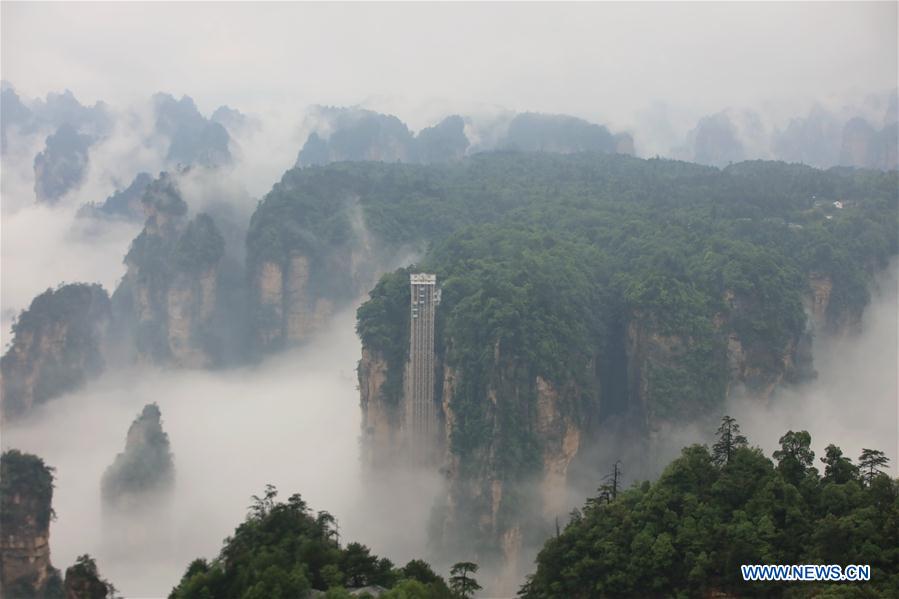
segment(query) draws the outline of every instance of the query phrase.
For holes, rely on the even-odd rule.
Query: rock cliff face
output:
[[[138,360],[192,368],[208,367],[216,363],[215,331],[212,322],[217,306],[220,262],[224,253],[224,241],[211,217],[202,213],[185,224],[186,206],[173,179],[164,173],[147,188],[142,200],[147,221],[143,230],[133,242],[125,259],[126,275],[113,297],[117,318],[133,337]]]
[[[90,216],[102,218],[111,218],[140,221],[145,217],[141,200],[146,189],[153,180],[152,176],[145,172],[140,172],[125,190],[118,190],[101,203],[88,203],[79,210],[79,216]]]
[[[480,420],[485,428],[480,435],[483,441],[467,449],[454,437],[461,432],[460,424],[471,416],[463,413],[471,408],[457,394],[465,374],[443,365],[441,404],[446,448],[442,468],[447,480],[445,503],[438,506],[439,529],[432,540],[438,552],[474,551],[483,564],[498,566],[497,579],[489,582],[491,589],[499,593],[515,593],[514,583],[527,566],[526,547],[550,529],[555,518],[563,519],[569,510],[568,495],[572,464],[596,434],[600,419],[600,382],[594,359],[587,366],[586,389],[571,380],[560,385],[540,376],[533,376],[513,359],[505,357],[497,344],[490,369],[489,382],[479,403],[484,410]]]
[[[53,134],[47,138],[45,149],[36,156],[34,162],[34,174],[35,178],[34,191],[38,202],[55,203],[67,192],[80,186],[84,178],[88,165],[88,152],[93,140],[90,136],[80,134],[72,125],[64,124]]]
[[[54,290],[48,290],[34,299],[28,309],[22,313],[13,328],[13,343],[0,362],[3,419],[10,420],[26,415],[39,405],[62,394],[73,390],[100,373],[104,368],[103,340],[110,323],[111,313],[109,296],[99,285],[69,284]]]
[[[0,522],[3,531],[0,537],[0,592],[5,597],[62,597],[62,581],[58,571],[51,565],[49,542],[49,524],[53,514],[51,505],[53,490],[52,470],[46,466],[40,458],[14,450],[4,452],[0,461]]]
[[[482,564],[501,564],[509,576],[525,556],[531,539],[549,533],[556,518],[564,519],[570,506],[569,490],[578,486],[587,470],[594,486],[602,474],[596,464],[586,465],[607,428],[623,427],[648,439],[668,425],[686,421],[697,421],[737,390],[759,400],[768,400],[777,386],[800,379],[810,364],[807,336],[801,323],[792,323],[780,346],[766,345],[743,326],[759,315],[759,305],[744,293],[728,291],[722,301],[722,312],[691,335],[670,333],[651,312],[626,311],[618,326],[609,329],[585,364],[583,375],[561,381],[536,374],[497,343],[479,375],[460,368],[451,340],[439,336],[437,390],[442,431],[435,444],[445,449],[439,468],[446,478],[445,495],[436,507],[432,539],[439,554],[473,550]],[[391,403],[383,389],[395,368],[378,350],[365,346],[359,368],[365,461],[371,469],[388,468],[399,461],[397,451],[402,443],[402,398]],[[391,312],[377,302],[406,300],[402,293],[377,295],[369,309]],[[399,313],[381,320],[398,326]]]
[[[808,291],[804,298],[804,306],[808,317],[810,333],[816,338],[832,336],[840,337],[850,335],[856,332],[861,323],[863,308],[856,304],[849,305],[845,302],[834,302],[833,298],[841,294],[840,281],[835,281],[833,276],[827,273],[813,272],[808,275]],[[873,267],[869,271],[876,272],[877,268]]]
[[[599,420],[599,374],[587,376],[589,389],[583,389],[571,381],[559,387],[543,377],[529,375],[525,367],[504,355],[498,343],[494,350],[492,363],[487,366],[489,381],[476,401],[458,396],[464,374],[445,362],[447,347],[438,351],[438,421],[443,428],[434,445],[443,454],[437,466],[446,478],[446,493],[436,508],[432,541],[436,552],[451,555],[474,550],[482,564],[504,565],[503,579],[516,580],[519,568],[524,567],[524,548],[535,531],[549,526],[554,518],[566,515],[569,468]],[[364,347],[359,367],[359,382],[363,420],[363,456],[370,470],[378,473],[402,462],[404,397],[392,401],[384,389],[391,371],[387,360],[376,351]],[[455,435],[472,420],[471,409],[480,411],[477,440],[468,448]],[[592,360],[586,369],[593,374],[597,364]],[[502,586],[502,580],[490,583],[494,590]]]
[[[95,561],[88,555],[81,555],[74,565],[66,569],[64,587],[65,599],[103,599],[114,597],[115,589],[109,582],[101,578]]]
[[[255,312],[253,330],[256,346],[266,352],[304,343],[321,330],[342,300],[357,296],[370,287],[380,270],[376,258],[367,251],[371,249],[363,243],[354,247],[338,247],[325,256],[314,259],[303,253],[293,252],[282,261],[262,260],[252,267],[249,279],[252,283],[251,295],[253,299]]]
[[[198,329],[211,321],[216,305],[217,283],[217,269],[213,267],[192,276],[186,273],[178,273],[174,278],[168,291],[166,308],[169,349],[174,364],[182,367],[199,368],[211,366],[214,360],[210,352],[202,346],[202,339],[197,339]]]
[[[328,107],[319,108],[315,117],[319,124],[319,131],[311,133],[298,156],[296,166],[303,167],[341,161],[373,161],[429,164],[460,160],[474,145],[480,150],[503,150],[553,152],[558,153],[591,152],[634,154],[634,142],[630,134],[624,133],[613,135],[606,127],[565,115],[525,113],[487,125],[487,131],[472,132],[472,140],[466,132],[466,126],[472,124],[472,119],[458,115],[448,116],[434,126],[422,129],[416,136],[396,117],[366,110]],[[486,134],[492,128],[503,132],[496,135]]]
[[[363,458],[371,469],[382,469],[396,463],[400,446],[401,408],[389,400],[384,393],[384,386],[387,380],[388,366],[386,359],[377,352],[364,349],[359,363],[358,372],[362,421]]]
[[[156,404],[148,404],[130,426],[127,434],[124,452],[117,455],[114,461],[105,472],[102,479],[101,490],[104,506],[115,511],[128,511],[155,503],[168,494],[173,487],[175,472],[168,436],[162,429],[160,410]]]

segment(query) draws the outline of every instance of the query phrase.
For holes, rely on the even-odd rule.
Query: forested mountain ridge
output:
[[[125,339],[114,354],[189,367],[220,365],[308,339],[335,309],[369,290],[379,274],[433,244],[448,258],[452,250],[462,262],[506,246],[507,260],[542,237],[571,244],[577,261],[596,262],[591,285],[619,301],[601,304],[605,320],[616,311],[640,318],[615,318],[605,337],[627,337],[615,360],[645,356],[663,366],[673,351],[701,363],[713,330],[727,333],[732,376],[709,381],[717,390],[737,383],[762,392],[804,369],[802,298],[818,330],[847,328],[858,317],[867,299],[867,279],[895,250],[895,173],[835,169],[820,171],[807,167],[764,162],[741,163],[722,170],[666,160],[645,160],[610,154],[505,153],[480,154],[451,164],[343,163],[289,170],[257,206],[246,237],[246,275],[238,261],[223,262],[221,232],[210,218],[201,214],[190,220],[173,176],[162,175],[140,197],[148,222],[126,257],[128,273],[113,298],[116,334]],[[629,388],[681,388],[690,383],[657,368],[652,375],[644,368]],[[695,326],[689,347],[676,339]],[[245,317],[244,294],[250,300],[249,323]],[[603,255],[586,257],[584,244]],[[650,401],[651,410],[665,408]]]
[[[315,127],[298,155],[296,166],[326,165],[335,162],[360,161],[399,162],[417,164],[426,164],[458,161],[468,154],[487,151],[515,151],[560,153],[593,152],[634,154],[634,140],[629,133],[611,133],[608,128],[573,116],[530,112],[501,115],[485,122],[469,116],[451,115],[415,134],[396,116],[359,108],[315,107],[312,112]]]
[[[899,591],[899,482],[883,472],[888,461],[881,451],[865,449],[856,465],[831,443],[818,461],[810,448],[811,438],[807,431],[789,431],[780,439],[781,447],[770,460],[757,448],[749,446],[733,419],[725,418],[714,446],[696,445],[684,448],[681,456],[669,464],[657,481],[638,484],[624,491],[608,480],[581,510],[574,511],[568,526],[546,542],[537,560],[537,568],[519,594],[524,597],[611,597],[702,596],[719,595],[749,597],[894,597]],[[799,582],[749,582],[742,580],[741,564],[863,564],[871,566],[870,582],[825,583]]]
[[[450,490],[438,536],[449,552],[475,530],[481,557],[497,552],[513,561],[534,530],[532,515],[541,513],[547,524],[563,510],[567,473],[598,439],[600,430],[627,430],[650,437],[667,424],[700,421],[719,412],[726,397],[740,387],[755,397],[768,398],[776,386],[814,375],[808,346],[812,335],[851,328],[867,301],[867,281],[896,251],[895,173],[827,171],[774,163],[742,163],[721,171],[681,163],[602,156],[493,155],[478,157],[464,165],[469,203],[461,219],[484,223],[436,233],[437,240],[415,269],[437,273],[444,295],[438,314],[438,394],[444,425],[445,467]],[[408,336],[408,271],[384,276],[359,311],[358,329],[364,345],[359,371],[368,462],[385,465],[396,457]],[[451,210],[454,186],[444,184],[434,212]],[[434,225],[411,219],[420,228]]]
[[[473,547],[480,562],[518,563],[525,545],[542,541],[567,504],[564,492],[575,470],[596,474],[587,457],[603,433],[623,432],[640,443],[672,423],[703,422],[721,411],[725,399],[743,389],[752,397],[767,399],[777,386],[814,375],[808,347],[813,336],[849,332],[867,304],[871,277],[897,252],[897,173],[839,169],[824,170],[757,160],[719,169],[680,162],[615,155],[498,152],[433,165],[346,163],[290,169],[257,206],[247,231],[245,287],[221,287],[223,240],[212,220],[199,214],[192,219],[176,185],[164,175],[149,185],[141,200],[148,220],[125,260],[130,270],[113,298],[115,329],[124,325],[139,359],[188,368],[217,365],[207,333],[214,313],[243,324],[244,313],[224,295],[246,293],[252,307],[243,342],[253,347],[248,357],[309,339],[335,310],[371,289],[369,300],[359,309],[357,329],[364,348],[359,368],[365,461],[374,466],[390,464],[397,450],[408,339],[408,268],[377,277],[417,251],[416,270],[436,273],[444,295],[437,319],[437,394],[442,430],[434,443],[442,448],[448,492],[435,513],[433,539],[440,556],[451,556]]]
[[[112,319],[110,301],[105,289],[95,284],[67,284],[54,290],[49,289],[35,298],[27,310],[23,311],[13,326],[13,342],[0,361],[0,389],[2,397],[1,420],[12,419],[23,416],[50,399],[76,388],[102,371],[105,363],[103,340]]]

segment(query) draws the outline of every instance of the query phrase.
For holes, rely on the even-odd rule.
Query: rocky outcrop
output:
[[[203,346],[203,339],[198,339],[198,329],[209,323],[212,319],[216,304],[217,284],[217,269],[213,267],[196,275],[178,273],[174,278],[168,290],[166,311],[169,349],[172,361],[176,366],[192,368],[203,368],[213,365],[212,352]]]
[[[296,166],[303,167],[341,161],[373,161],[429,164],[460,160],[471,150],[505,150],[560,153],[589,152],[634,154],[633,138],[627,133],[613,135],[607,128],[572,116],[536,113],[524,113],[501,117],[481,131],[483,125],[469,129],[473,139],[465,129],[472,124],[472,118],[456,115],[448,116],[434,126],[425,128],[415,136],[398,117],[361,109],[320,107],[310,116],[316,122],[316,130],[311,133],[298,156]]]
[[[253,286],[256,298],[257,315],[253,322],[258,346],[265,348],[272,347],[281,340],[283,334],[284,306],[284,271],[280,264],[274,261],[264,261],[256,268]]]
[[[0,529],[0,589],[2,596],[11,598],[39,597],[62,597],[62,581],[58,571],[50,563],[49,524],[53,514],[52,508],[53,480],[52,469],[36,456],[11,450],[3,453],[0,459]]]
[[[498,148],[518,151],[562,153],[587,152],[614,153],[620,149],[633,151],[631,139],[630,149],[625,138],[613,136],[606,127],[590,123],[582,119],[564,115],[553,115],[534,113],[522,113],[512,119],[505,137],[498,144]]]
[[[148,173],[140,172],[127,188],[118,190],[101,203],[88,203],[79,210],[78,215],[83,216],[132,220],[140,220],[144,218],[144,210],[141,200],[149,184],[153,181],[153,177]]]
[[[93,141],[90,136],[81,134],[69,124],[64,124],[53,134],[47,137],[45,149],[34,158],[34,191],[38,202],[55,203],[66,193],[80,186],[86,173],[88,165],[88,150]]]
[[[400,445],[401,411],[398,405],[390,400],[384,392],[388,374],[388,365],[386,359],[376,352],[364,348],[358,367],[358,374],[362,415],[362,426],[363,458],[370,471],[384,469],[397,462]]]
[[[628,320],[624,341],[625,353],[627,360],[626,364],[629,418],[642,431],[652,431],[658,421],[665,419],[668,415],[659,413],[658,407],[652,399],[654,390],[651,374],[655,371],[676,367],[679,357],[685,352],[685,340],[675,336],[664,335],[643,315],[635,314]]]
[[[120,512],[134,510],[154,503],[167,496],[173,488],[175,473],[168,435],[162,430],[161,413],[156,403],[146,405],[130,426],[127,434],[124,452],[117,455],[114,461],[104,473],[101,483],[101,494],[105,508]]]
[[[465,134],[465,123],[462,117],[455,115],[446,118],[435,126],[421,130],[415,138],[418,161],[425,164],[440,162],[449,162],[459,160],[463,158],[469,146],[469,141]]]
[[[499,566],[496,579],[487,582],[492,592],[512,594],[526,564],[525,548],[530,537],[550,528],[555,518],[564,518],[569,510],[567,493],[572,481],[570,467],[586,447],[599,419],[600,402],[598,377],[593,378],[586,393],[572,381],[559,386],[543,376],[528,377],[526,368],[505,357],[497,343],[489,383],[479,404],[483,411],[479,420],[485,429],[473,443],[454,438],[470,418],[471,400],[458,397],[460,378],[466,374],[444,365],[441,403],[446,442],[442,471],[446,479],[446,496],[436,510],[439,525],[433,539],[437,552],[475,551],[480,564]]]
[[[833,281],[829,275],[822,273],[811,273],[809,276],[809,284],[810,292],[806,297],[806,308],[813,325],[816,330],[824,330],[826,326],[828,309],[833,288]]]
[[[320,107],[315,115],[320,131],[311,133],[297,159],[297,166],[321,165],[339,161],[362,161],[405,162],[414,161],[415,151],[415,139],[408,127],[395,116],[380,114],[369,110],[328,107]]]
[[[839,279],[835,280],[831,274],[823,272],[813,272],[808,275],[808,289],[803,298],[803,303],[809,322],[809,331],[813,337],[819,338],[828,336],[843,337],[857,333],[861,324],[863,305],[834,302],[833,298],[845,293],[845,281],[841,289]],[[872,266],[865,270],[870,274],[878,272],[876,266]]]
[[[117,319],[132,337],[138,360],[181,367],[200,368],[216,365],[219,351],[213,319],[218,305],[219,265],[224,253],[224,239],[210,216],[201,213],[185,224],[183,217],[187,210],[173,177],[163,174],[150,185],[142,199],[146,220],[144,229],[133,242],[125,259],[126,275],[113,297]]]
[[[251,270],[250,279],[252,283],[251,295],[254,303],[253,333],[256,346],[265,352],[303,344],[321,331],[341,303],[364,292],[369,287],[381,269],[377,265],[377,258],[369,252],[362,239],[355,239],[352,247],[331,247],[332,253],[314,260],[305,254],[293,252],[282,261],[260,259]]]
[[[153,98],[156,120],[156,131],[170,139],[166,158],[171,165],[198,165],[208,167],[215,167],[231,164],[232,158],[229,148],[230,137],[225,127],[220,123],[207,119],[199,111],[191,97],[185,96],[178,100],[168,94],[158,93]]]
[[[535,433],[541,441],[543,466],[540,487],[543,516],[548,520],[565,513],[567,506],[566,496],[568,468],[577,454],[581,444],[583,429],[569,414],[564,413],[562,409],[563,403],[559,393],[550,382],[539,376],[536,379],[536,410]]]
[[[75,564],[66,569],[64,587],[65,599],[105,599],[114,597],[115,593],[114,587],[100,576],[95,560],[88,555],[83,555],[78,557]]]
[[[110,299],[100,285],[68,284],[53,290],[48,290],[34,299],[28,309],[22,313],[13,327],[13,340],[9,349],[0,361],[0,388],[2,392],[2,416],[4,420],[12,420],[26,415],[42,403],[76,389],[84,383],[100,374],[104,368],[103,341],[111,319]]]

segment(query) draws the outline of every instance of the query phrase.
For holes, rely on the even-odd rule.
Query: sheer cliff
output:
[[[216,331],[213,321],[218,308],[219,264],[224,254],[224,239],[211,216],[201,213],[185,223],[187,206],[182,198],[176,180],[164,173],[148,186],[141,200],[146,216],[145,228],[132,243],[125,260],[128,271],[113,296],[117,324],[126,330],[125,335],[131,340],[138,359],[150,362],[196,368],[216,365],[220,360]]]
[[[127,433],[124,451],[116,456],[113,462],[104,473],[101,483],[101,493],[105,507],[120,511],[127,511],[157,502],[169,493],[174,483],[175,469],[168,436],[163,430],[161,420],[161,412],[156,404],[148,404],[130,426]]]
[[[13,449],[4,452],[0,458],[0,558],[0,595],[9,599],[104,599],[114,597],[114,587],[107,581],[101,578],[95,561],[88,555],[79,556],[74,565],[66,569],[64,580],[50,560],[49,526],[54,514],[52,503],[54,484],[54,469],[48,466],[37,456]]]
[[[515,564],[531,539],[547,534],[555,517],[565,517],[569,485],[597,483],[596,448],[612,433],[648,442],[671,427],[715,418],[729,397],[768,403],[777,388],[814,377],[809,344],[829,333],[845,334],[866,304],[868,281],[897,249],[889,231],[896,218],[896,196],[887,186],[896,174],[876,175],[867,183],[851,175],[769,163],[743,163],[720,172],[684,164],[609,158],[568,171],[568,180],[541,180],[541,159],[529,158],[531,189],[541,188],[541,201],[519,194],[517,207],[498,223],[461,227],[435,243],[413,270],[436,273],[444,298],[438,309],[436,395],[442,432],[433,440],[444,456],[436,465],[446,477],[446,497],[435,506],[434,547],[449,554],[474,544],[480,560]],[[404,392],[409,336],[409,268],[383,276],[359,311],[357,329],[363,344],[359,373],[364,460],[374,470],[403,462]],[[480,210],[498,209],[504,196],[501,182],[496,196],[482,192]],[[610,164],[634,168],[613,181],[608,175]],[[853,231],[868,232],[861,244]],[[469,178],[483,174],[469,165]]]
[[[48,290],[35,298],[27,310],[20,315],[13,327],[13,342],[0,361],[2,399],[2,415],[5,420],[12,420],[24,416],[47,401],[64,393],[73,390],[102,371],[105,363],[103,339],[111,319],[110,299],[100,285],[68,284],[53,290]]]
[[[39,457],[14,450],[3,452],[0,461],[0,522],[3,532],[0,545],[0,588],[4,597],[25,597],[50,598],[63,597],[63,583],[58,570],[53,567],[50,560],[49,525],[52,518],[53,472]]]

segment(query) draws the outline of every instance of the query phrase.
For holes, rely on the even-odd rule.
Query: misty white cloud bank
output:
[[[817,459],[824,455],[824,448],[832,443],[840,447],[845,455],[856,461],[863,448],[882,450],[890,459],[890,472],[894,477],[899,475],[899,372],[899,350],[897,344],[899,304],[897,300],[897,282],[899,278],[899,263],[894,259],[879,278],[872,292],[872,301],[864,313],[859,336],[830,339],[816,339],[813,347],[815,368],[818,372],[818,379],[797,388],[780,390],[766,407],[739,401],[732,402],[731,414],[735,417],[752,444],[760,445],[768,454],[779,448],[778,439],[789,430],[808,430],[812,438],[812,448],[816,454],[816,467],[823,472],[823,467]]]
[[[216,5],[183,3],[42,4],[3,3],[2,76],[33,97],[66,86],[84,100],[128,104],[157,91],[192,95],[205,115],[224,103],[255,114],[270,108],[320,104],[390,106],[416,129],[434,123],[430,116],[447,108],[459,111],[474,104],[499,105],[518,111],[561,112],[622,126],[635,121],[635,111],[658,99],[703,113],[733,106],[755,105],[764,100],[808,102],[851,92],[889,89],[896,86],[896,3],[740,3],[398,4],[220,3]]]
[[[277,485],[283,499],[298,491],[315,510],[328,510],[338,518],[342,538],[366,543],[377,553],[402,562],[425,553],[425,538],[435,481],[404,478],[406,493],[372,494],[363,483],[359,458],[360,411],[354,370],[361,350],[354,331],[354,310],[336,315],[328,331],[307,348],[281,353],[257,367],[220,372],[137,370],[111,373],[80,391],[50,402],[28,422],[4,430],[2,449],[15,448],[38,454],[57,471],[53,505],[58,518],[51,526],[51,557],[55,565],[65,567],[85,552],[95,557],[102,573],[127,596],[158,597],[167,595],[193,558],[217,556],[222,542],[245,517],[252,494],[261,494],[266,484]],[[126,431],[145,403],[158,402],[175,461],[176,484],[168,522],[156,521],[142,525],[167,533],[152,536],[155,546],[136,546],[129,555],[121,538],[127,532],[103,524],[100,500],[100,477],[124,446]]]

